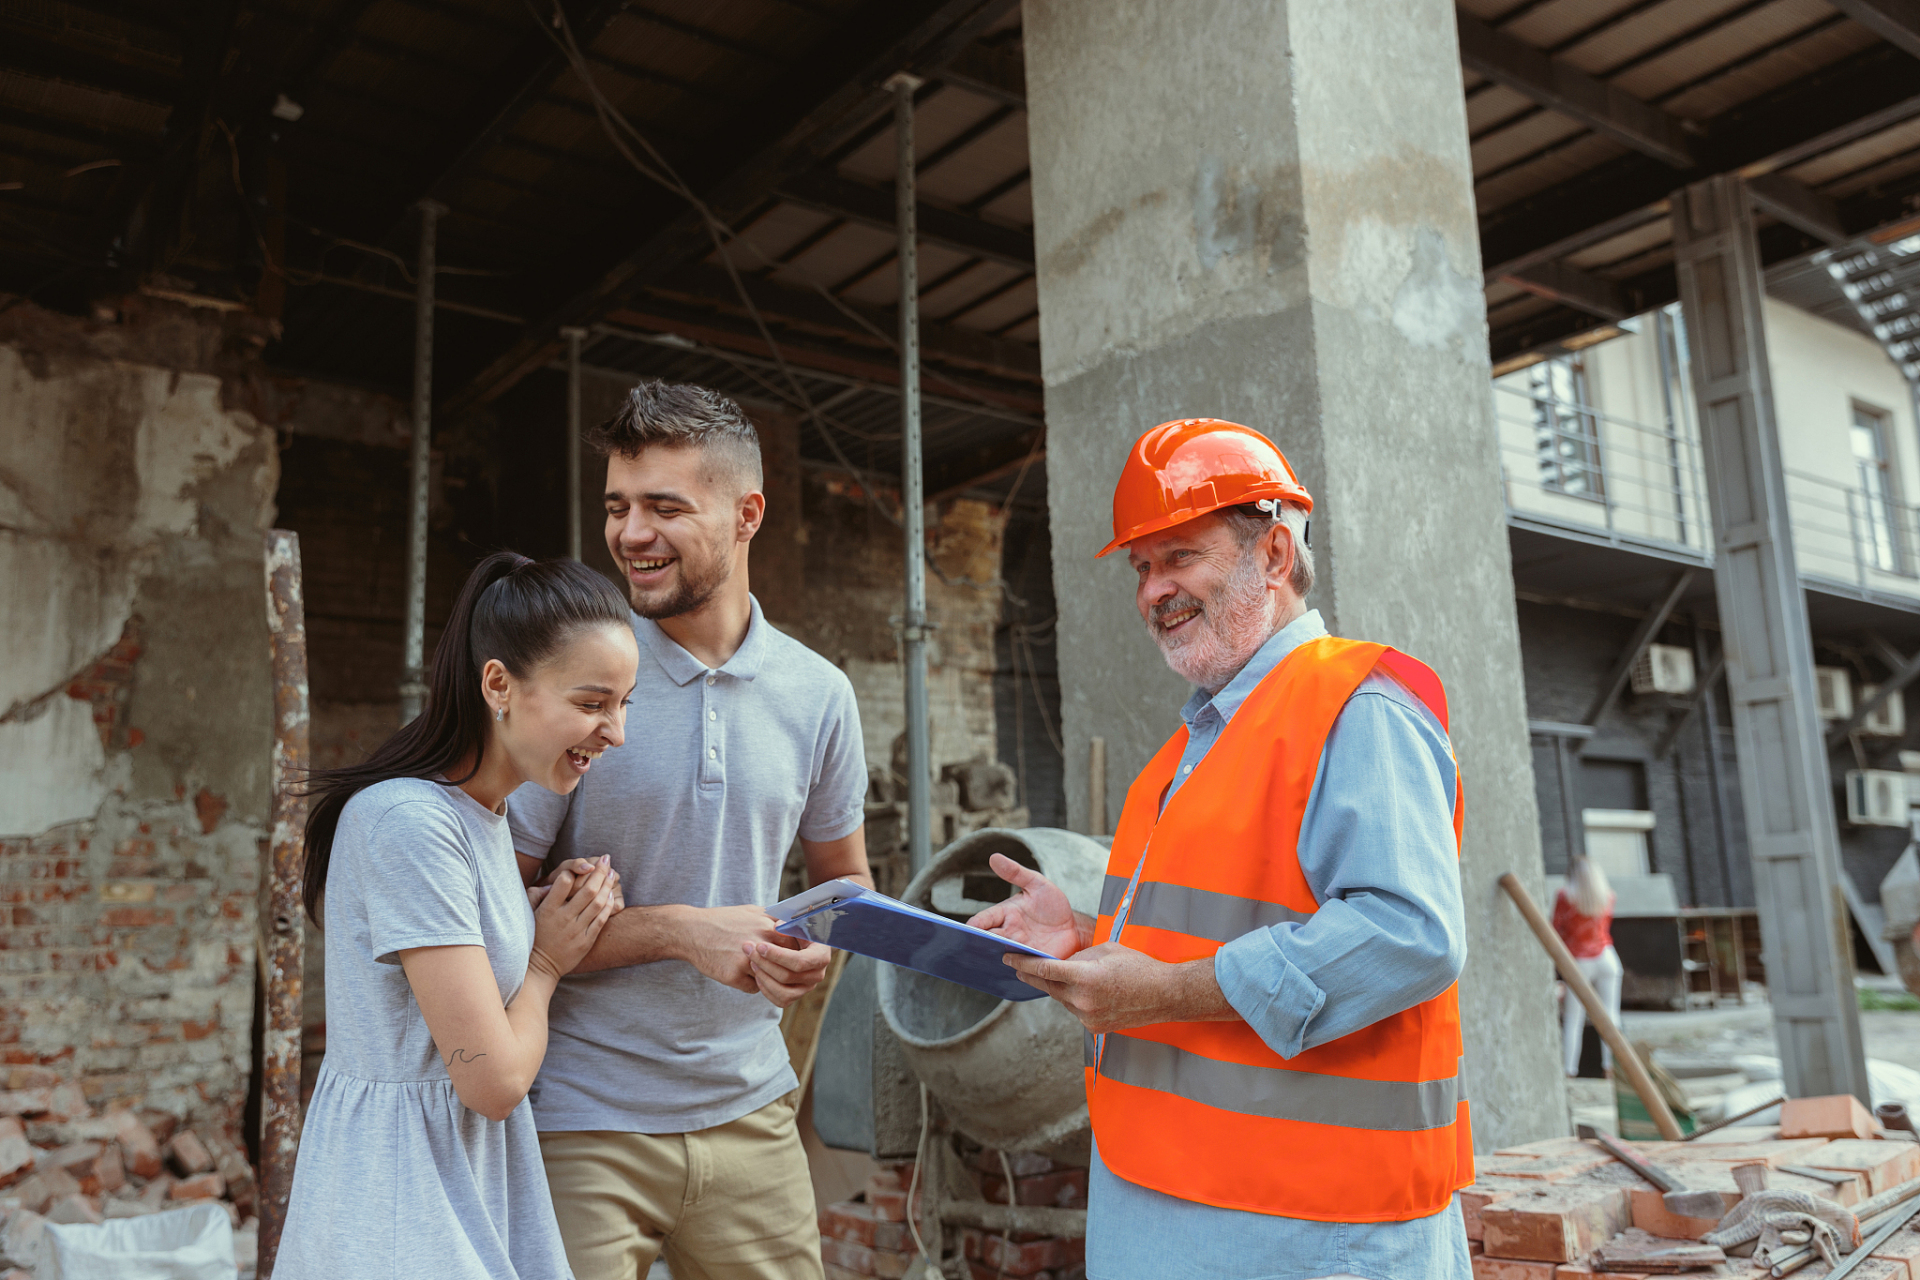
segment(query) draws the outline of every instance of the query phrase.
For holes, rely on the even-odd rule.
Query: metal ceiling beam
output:
[[[1505,274],[1517,265],[1565,255],[1571,245],[1594,243],[1594,228],[1635,225],[1659,216],[1676,181],[1692,181],[1717,173],[1774,169],[1858,137],[1859,122],[1869,118],[1881,129],[1920,114],[1912,58],[1884,44],[1821,69],[1706,122],[1705,136],[1692,144],[1699,165],[1696,174],[1677,178],[1671,167],[1641,155],[1627,155],[1481,217],[1482,258],[1490,278]]]
[[[971,257],[982,257],[1031,272],[1035,264],[1032,231],[1009,227],[921,202],[915,209],[921,243],[947,248]],[[891,232],[894,226],[894,195],[890,187],[878,187],[822,173],[810,173],[779,184],[777,197],[801,206]]]
[[[611,310],[601,329],[618,333],[618,326],[676,336],[700,346],[744,354],[765,361],[782,396],[791,392],[757,329],[750,322],[650,296]],[[924,402],[1032,424],[1043,409],[1041,389],[1022,383],[1010,383],[984,376],[962,377],[940,370],[926,370]],[[794,370],[804,376],[840,375],[897,391],[898,370],[892,352],[842,345],[826,335],[778,335],[779,353]]]
[[[78,48],[12,22],[0,23],[0,67],[80,85],[102,92],[159,104],[171,104],[181,91],[184,70],[160,68],[149,62],[138,62]]]
[[[763,315],[874,340],[876,334],[893,335],[898,322],[896,309],[845,300],[833,301],[812,290],[796,288],[757,277],[744,276],[740,279],[749,299]],[[920,344],[924,356],[937,361],[954,361],[1011,377],[1039,382],[1041,371],[1038,347],[995,337],[980,331],[921,319]],[[701,264],[690,264],[673,272],[654,287],[656,292],[672,294],[732,310],[741,308],[739,294],[725,270]]]
[[[1501,280],[1525,291],[1609,320],[1625,319],[1636,313],[1624,290],[1613,281],[1563,262],[1548,262],[1504,275]]]
[[[1844,14],[1910,55],[1920,58],[1920,0],[1829,0],[1830,4]]]
[[[1838,245],[1849,239],[1836,202],[1785,174],[1771,173],[1748,179],[1747,186],[1754,203],[1761,211],[1830,245]]]
[[[1023,57],[1017,53],[993,46],[976,43],[963,49],[935,73],[939,79],[1007,106],[1024,108],[1026,104],[1026,88]]]
[[[768,198],[780,184],[807,172],[891,102],[881,84],[899,70],[940,66],[981,35],[1018,0],[866,0],[812,50],[801,52],[785,75],[769,77],[763,94],[742,98],[739,111],[712,136],[683,170],[683,177],[718,219],[739,219]],[[498,355],[449,400],[448,412],[456,414],[495,397],[544,364],[557,350],[560,327],[587,322],[712,246],[707,221],[697,210],[670,206],[650,232],[634,235],[631,217],[612,223],[605,238],[588,244],[578,259],[587,269],[574,275],[545,317],[523,337]]]
[[[413,175],[429,175],[423,184],[416,176],[406,187],[395,189],[387,198],[385,220],[390,227],[407,221],[410,210],[419,199],[447,200],[451,189],[467,169],[515,128],[528,109],[545,95],[561,74],[571,72],[567,58],[545,37],[530,31],[515,52],[487,75],[484,88],[463,108],[455,124],[433,139],[412,168]],[[595,39],[623,8],[619,0],[577,1],[567,6],[569,23],[582,53],[588,54]]]
[[[1461,9],[1456,10],[1462,65],[1633,149],[1680,170],[1693,167],[1694,161],[1683,120],[1589,74],[1567,62],[1494,27]]]

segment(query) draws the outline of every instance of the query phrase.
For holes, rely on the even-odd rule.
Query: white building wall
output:
[[[1876,342],[1862,334],[1786,304],[1769,299],[1764,312],[1783,462],[1786,469],[1798,567],[1803,577],[1816,577],[1920,598],[1920,580],[1912,575],[1920,560],[1912,516],[1904,505],[1920,498],[1920,436],[1916,436],[1912,397],[1908,385]],[[1903,539],[1900,561],[1907,572],[1884,572],[1855,557],[1855,531],[1865,537],[1863,503],[1853,498],[1854,520],[1849,522],[1847,492],[1857,485],[1850,433],[1855,403],[1888,415],[1886,446],[1892,465],[1897,512],[1896,531]]]
[[[1920,599],[1920,521],[1912,504],[1920,504],[1920,439],[1910,388],[1876,342],[1859,332],[1770,298],[1764,312],[1797,559],[1802,576]],[[1652,316],[1643,316],[1638,330],[1583,351],[1588,405],[1596,414],[1607,502],[1566,495],[1541,487],[1527,368],[1494,380],[1508,506],[1515,512],[1560,523],[1702,548],[1706,545],[1705,488],[1691,393],[1681,358],[1673,372],[1671,403],[1662,395],[1660,361]],[[1885,447],[1894,483],[1892,523],[1897,547],[1894,570],[1875,567],[1868,546],[1866,504],[1859,490],[1850,433],[1856,403],[1886,415]],[[1677,483],[1669,449],[1669,411],[1680,463]]]

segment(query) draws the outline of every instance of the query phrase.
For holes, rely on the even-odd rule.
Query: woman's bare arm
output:
[[[494,1121],[505,1120],[525,1096],[543,1060],[547,1041],[548,1005],[559,980],[583,958],[614,909],[608,875],[603,870],[579,879],[564,871],[535,911],[535,939],[523,985],[510,1004],[501,1006],[499,988],[483,947],[468,945],[413,948],[399,952],[399,959],[462,1104]]]

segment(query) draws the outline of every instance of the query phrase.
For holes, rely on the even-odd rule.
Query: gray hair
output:
[[[741,481],[743,490],[761,488],[764,482],[758,434],[737,403],[727,396],[704,386],[649,380],[634,386],[620,410],[611,418],[585,433],[586,442],[602,455],[618,454],[631,460],[648,447],[698,448]]]
[[[1312,551],[1307,542],[1308,511],[1296,503],[1282,502],[1276,515],[1272,515],[1256,506],[1248,504],[1222,509],[1220,513],[1243,548],[1252,547],[1277,521],[1287,528],[1295,550],[1295,557],[1289,575],[1289,586],[1303,599],[1311,590],[1316,579]]]

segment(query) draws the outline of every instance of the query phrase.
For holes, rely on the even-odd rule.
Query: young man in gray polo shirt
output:
[[[567,1256],[580,1280],[638,1280],[663,1250],[677,1280],[782,1280],[823,1274],[807,1161],[794,1124],[796,1082],[778,1027],[781,1010],[820,982],[830,953],[775,933],[763,907],[776,900],[785,852],[800,838],[811,881],[868,875],[863,826],[866,768],[854,692],[842,671],[768,624],[748,589],[748,547],[765,513],[757,435],[732,400],[701,387],[643,383],[589,441],[608,456],[606,544],[627,580],[642,658],[623,747],[596,759],[571,797],[528,786],[515,793],[508,811],[524,874],[532,881],[567,859],[609,856],[627,902],[552,1001],[547,1057],[530,1095]]]

